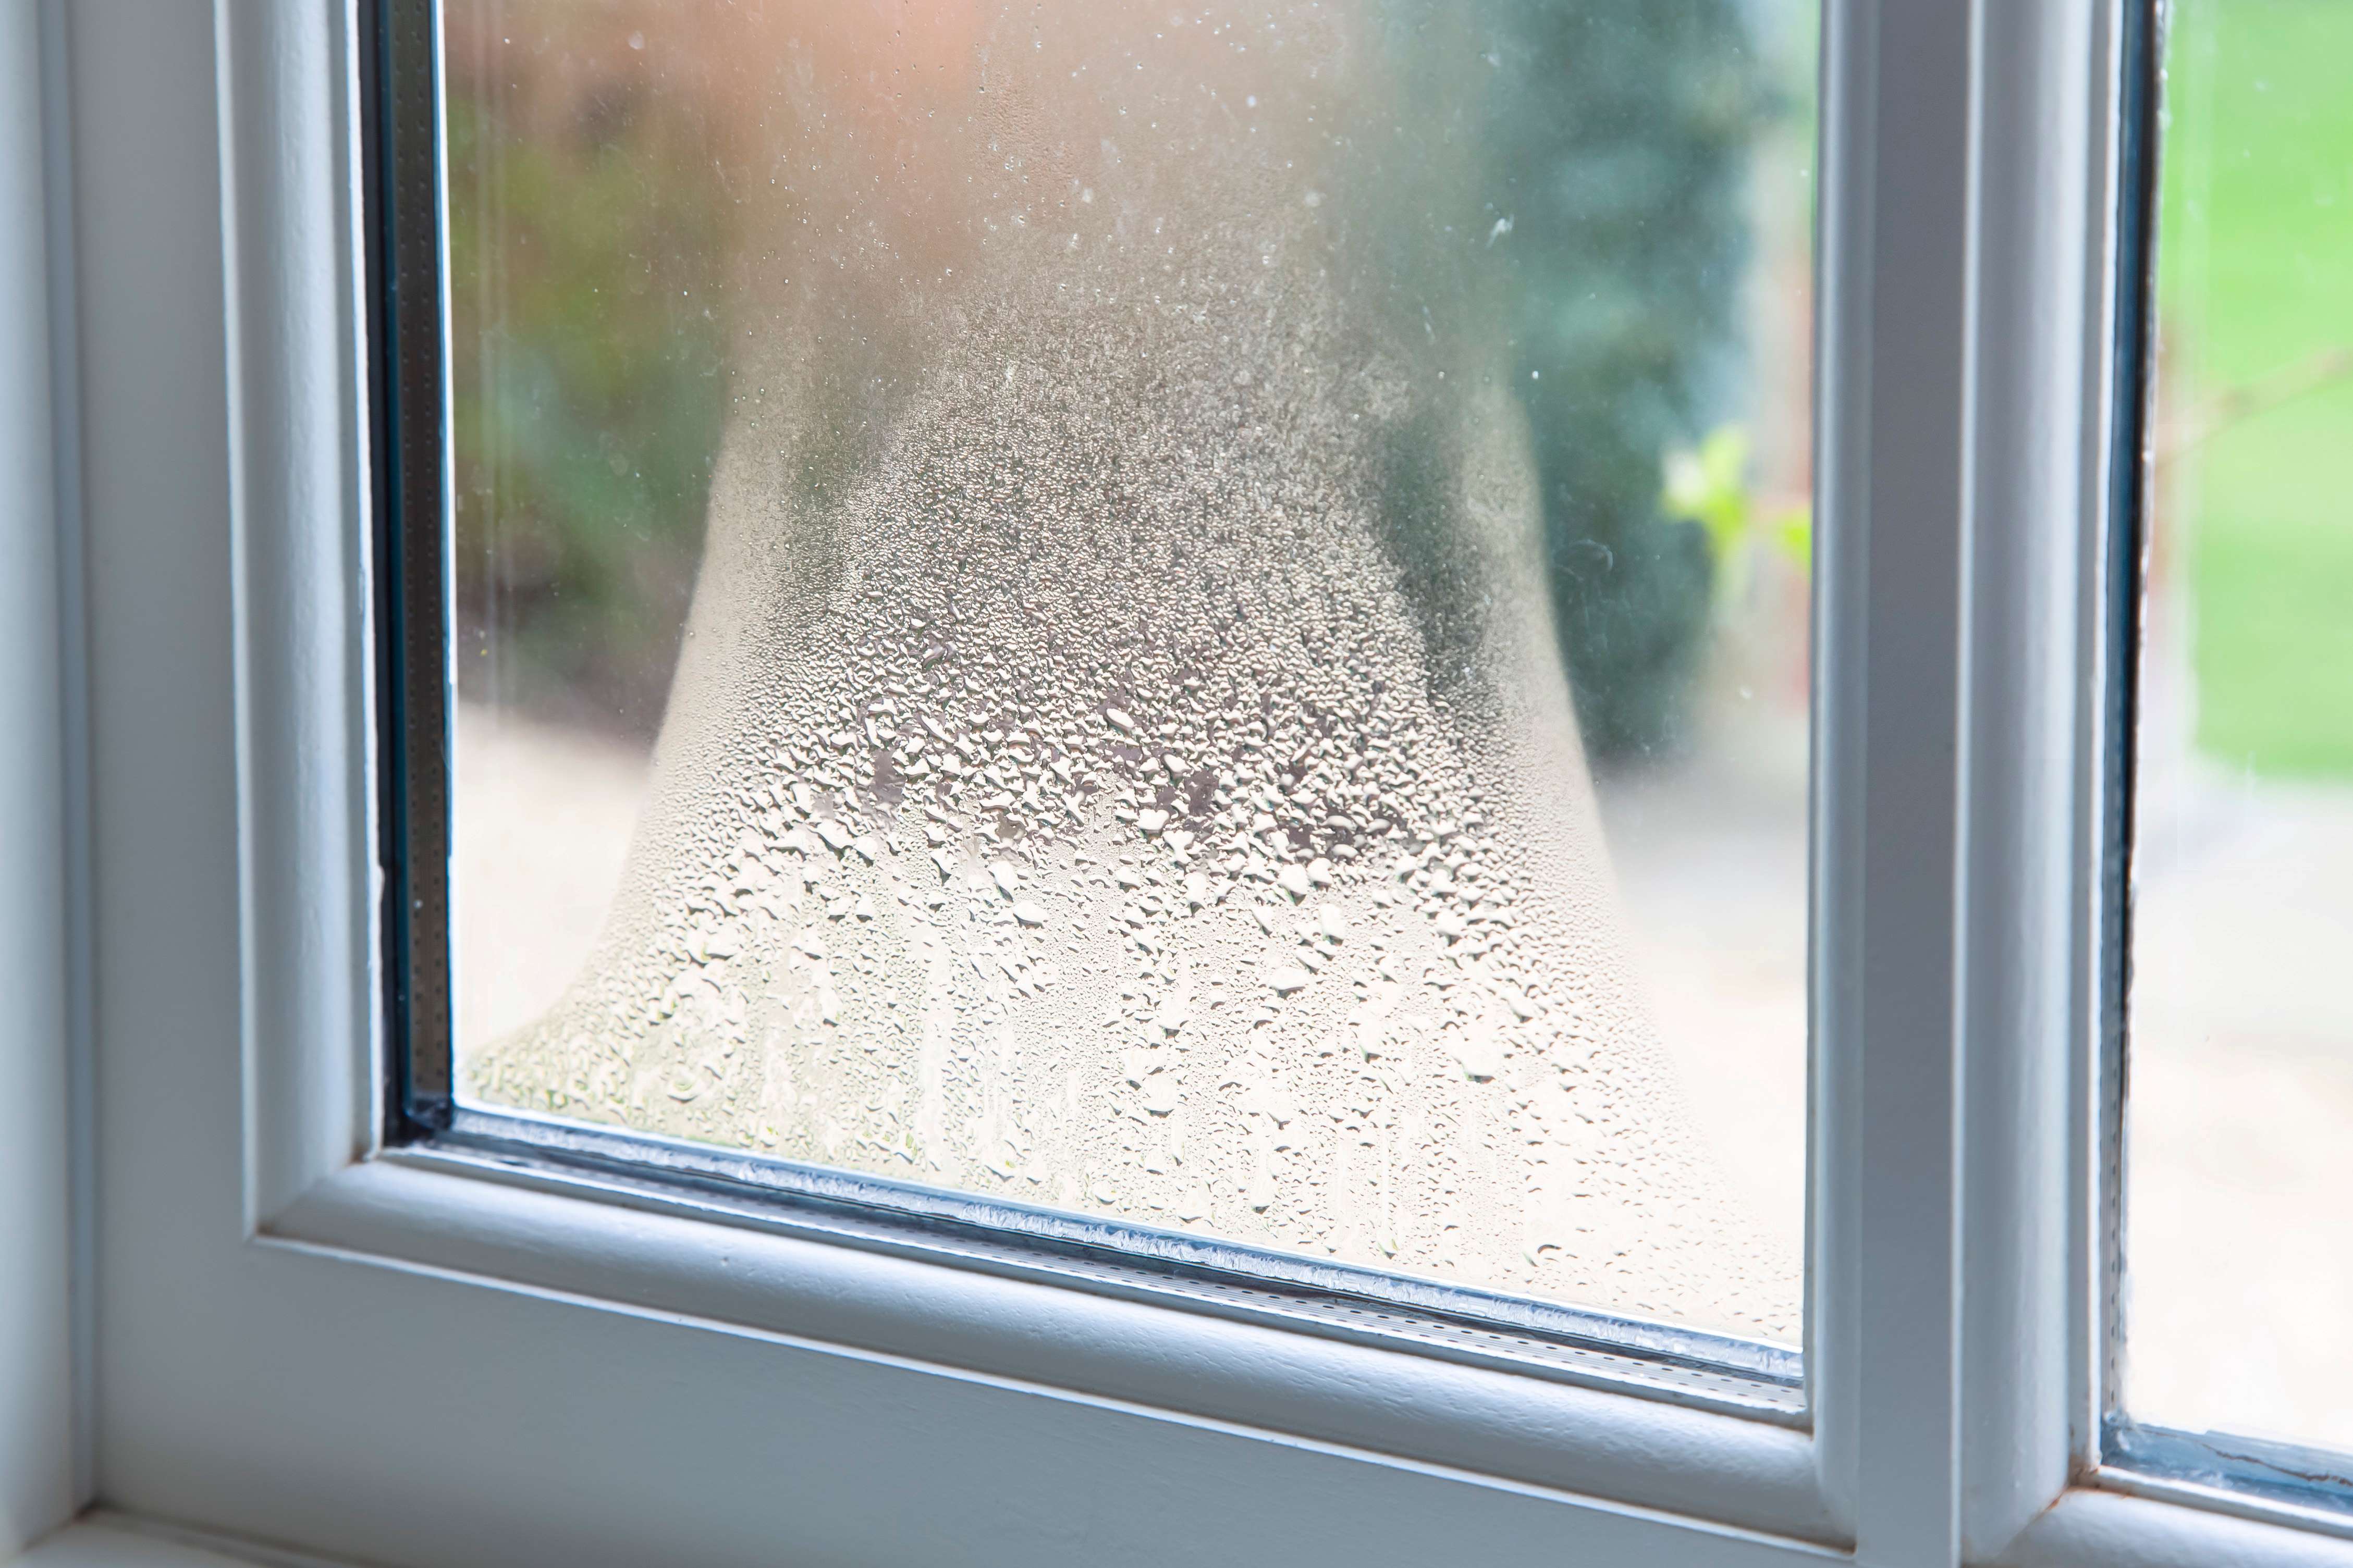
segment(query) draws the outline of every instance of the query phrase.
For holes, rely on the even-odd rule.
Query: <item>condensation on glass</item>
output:
[[[2344,1308],[2353,1298],[2353,998],[2345,982],[2353,940],[2353,105],[2337,66],[2353,48],[2353,8],[2327,0],[2177,0],[2166,62],[2149,531],[2139,688],[2124,1182],[2123,1408],[2134,1420],[2353,1451],[2353,1346]],[[2340,1461],[2285,1464],[2288,1471],[2348,1473]]]
[[[1794,1343],[1801,1322],[1812,18],[1778,4],[1379,0],[1190,5],[931,0],[846,4],[446,4],[456,495],[456,948],[461,1096],[899,1179]]]

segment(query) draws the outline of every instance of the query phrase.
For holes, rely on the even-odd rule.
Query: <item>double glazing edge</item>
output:
[[[360,31],[372,439],[378,663],[376,687],[385,1063],[384,1137],[391,1144],[413,1141],[445,1126],[453,1087],[448,899],[450,700],[446,334],[440,140],[438,13],[438,0],[364,0]]]
[[[1495,1365],[1586,1384],[1626,1385],[1673,1395],[1683,1402],[1792,1424],[1804,1413],[1800,1355],[1788,1347],[1114,1221],[704,1145],[522,1114],[457,1107],[432,1151],[499,1163],[593,1186],[678,1198],[713,1216],[776,1226],[793,1234],[1125,1296],[1180,1302],[1198,1310],[1340,1337],[1402,1344],[1445,1359]]]
[[[2094,999],[2092,1014],[2096,1092],[2093,1195],[2098,1236],[2094,1287],[2097,1318],[2094,1376],[2102,1430],[2116,1417],[2122,1342],[2122,1153],[2130,946],[2134,726],[2146,545],[2147,439],[2152,389],[2147,373],[2152,338],[2161,18],[2155,0],[2128,0],[2121,6],[2114,311],[2110,342],[2112,387],[2102,601],[2106,681],[2102,694]]]
[[[654,1192],[686,1200],[715,1219],[772,1226],[824,1239],[1124,1295],[1577,1383],[1609,1386],[1792,1426],[1806,1421],[1801,1352],[1788,1346],[881,1178],[557,1119],[460,1107],[455,1098],[449,902],[451,713],[448,332],[439,0],[361,0],[362,82],[375,532],[378,790],[385,991],[384,1145],[542,1172],[582,1192]]]

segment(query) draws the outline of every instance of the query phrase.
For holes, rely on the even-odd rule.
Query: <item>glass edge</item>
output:
[[[2289,1443],[2211,1432],[2197,1433],[2133,1421],[2118,1415],[2103,1424],[2104,1462],[2136,1475],[2353,1520],[2353,1457]]]
[[[2096,971],[2094,1014],[2097,1098],[2095,1168],[2097,1358],[2094,1372],[2098,1447],[2105,1458],[2105,1434],[2119,1412],[2124,1330],[2124,1151],[2132,949],[2130,942],[2141,615],[2147,531],[2144,525],[2149,489],[2147,438],[2158,236],[2156,230],[2164,0],[2125,0],[2120,6],[2116,279],[2113,319],[2107,524],[2102,571],[2104,660],[2107,672],[2099,772]]]
[[[1361,1327],[1363,1314],[1397,1319],[1367,1332],[1428,1350],[1480,1348],[1480,1359],[1584,1373],[1600,1382],[1688,1387],[1784,1415],[1801,1408],[1801,1355],[1796,1347],[1222,1240],[1209,1237],[548,1116],[460,1106],[427,1149],[605,1183],[618,1182],[828,1239],[1201,1306],[1223,1306],[1313,1326],[1316,1320]]]

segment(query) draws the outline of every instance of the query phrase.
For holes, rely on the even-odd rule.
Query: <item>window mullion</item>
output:
[[[1826,8],[1820,488],[1826,528],[1819,569],[1816,1038],[1814,1312],[1808,1351],[1825,1490],[1851,1521],[1864,1561],[1905,1567],[1955,1562],[1958,1544],[1959,1056],[1956,1023],[1967,410],[1974,7],[1849,3]]]
[[[1833,6],[1828,34],[1824,196],[1822,694],[1815,1319],[1810,1354],[1825,1487],[1847,1510],[1865,1560],[1909,1565],[1994,1555],[2064,1488],[2073,1458],[2074,1270],[2068,1171],[2085,1029],[2094,715],[2079,700],[2098,679],[2096,520],[2100,514],[2114,36],[2113,7],[1903,7]]]
[[[1979,42],[1964,673],[1958,1016],[1962,1059],[1961,1546],[1969,1562],[1996,1556],[2064,1490],[2080,1445],[2073,1323],[2080,1300],[2069,1169],[2092,1046],[2092,879],[2096,871],[2101,561],[2106,466],[2115,94],[2120,55],[2116,5],[1988,6]]]

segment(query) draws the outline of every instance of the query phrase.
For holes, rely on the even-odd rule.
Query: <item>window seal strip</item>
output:
[[[2098,1093],[2094,1194],[2099,1240],[2095,1293],[2099,1337],[2094,1379],[2104,1459],[2108,1430],[2119,1420],[2123,1334],[2124,1151],[2131,956],[2130,928],[2142,583],[2147,566],[2149,402],[2155,391],[2147,363],[2154,347],[2153,303],[2157,260],[2156,206],[2160,151],[2162,24],[2156,0],[2128,0],[2122,7],[2116,297],[2111,341],[2113,387],[2105,601],[2107,679],[2101,719],[2106,741],[2101,763],[2094,1026]]]
[[[450,647],[448,422],[438,0],[364,0],[361,41],[367,285],[376,599],[376,725],[385,1050],[382,1140],[395,1146],[429,1137],[447,1125],[454,1089],[448,916]]]

